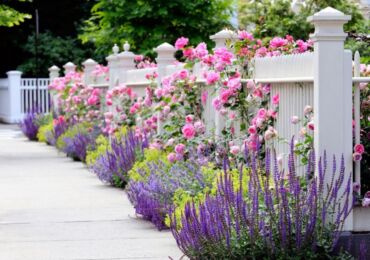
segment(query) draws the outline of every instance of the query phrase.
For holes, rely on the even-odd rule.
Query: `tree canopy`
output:
[[[195,0],[191,1],[175,0],[98,0],[91,10],[92,14],[91,18],[85,21],[83,32],[79,37],[85,42],[93,42],[97,48],[97,52],[106,54],[110,52],[114,43],[122,45],[125,41],[129,42],[135,51],[143,53],[150,53],[154,47],[166,41],[172,43],[180,36],[186,36],[194,42],[209,41],[209,36],[229,25],[232,9],[233,0]]]
[[[23,22],[24,22],[25,19],[29,19],[32,17],[29,14],[20,12],[13,8],[9,6],[4,4],[0,4],[0,26],[11,27],[18,25]],[[20,2],[24,2],[28,0],[26,0],[17,0]]]

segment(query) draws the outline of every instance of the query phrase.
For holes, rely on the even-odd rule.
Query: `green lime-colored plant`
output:
[[[128,172],[130,180],[137,181],[145,181],[146,177],[150,174],[150,170],[148,166],[149,163],[154,162],[162,161],[165,165],[170,165],[167,159],[167,157],[166,153],[160,150],[156,149],[151,149],[149,148],[144,150],[144,156],[141,160],[137,160],[134,165],[132,169]],[[140,172],[144,172],[148,174],[143,176]]]

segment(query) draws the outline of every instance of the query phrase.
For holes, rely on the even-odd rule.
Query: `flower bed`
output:
[[[40,140],[56,146],[70,157],[87,162],[89,168],[102,182],[119,187],[126,187],[127,194],[138,215],[150,221],[159,229],[170,228],[181,250],[192,259],[289,259],[292,257],[314,259],[321,257],[328,260],[333,256],[346,257],[345,253],[333,251],[346,217],[352,209],[350,198],[352,180],[344,178],[344,160],[333,159],[333,169],[328,186],[324,183],[329,171],[326,155],[315,156],[312,146],[315,127],[313,123],[314,112],[309,103],[304,110],[304,118],[292,117],[292,124],[302,124],[301,135],[297,140],[280,140],[274,125],[279,115],[280,95],[270,95],[270,84],[258,84],[252,80],[243,83],[242,78],[251,74],[253,67],[253,58],[286,54],[297,54],[312,50],[312,43],[293,39],[290,35],[283,38],[276,37],[266,43],[241,30],[238,39],[230,48],[216,48],[211,53],[204,42],[194,47],[188,45],[189,40],[183,37],[176,41],[175,46],[183,55],[183,68],[162,79],[162,87],[156,87],[157,73],[146,75],[151,82],[147,87],[145,97],[138,97],[133,89],[121,85],[105,92],[82,84],[82,73],[74,72],[54,80],[49,89],[58,97],[58,117],[43,124],[38,128],[34,127],[35,114],[28,115],[23,124],[34,137],[38,133]],[[210,98],[215,112],[226,123],[218,134],[205,123],[204,110]],[[279,141],[290,143],[289,165],[284,171],[281,159],[274,153],[272,144]],[[358,144],[354,149],[354,158],[358,159],[359,154],[366,160],[368,153],[368,138],[363,146]],[[195,74],[195,64],[200,64],[205,68],[202,75],[205,80],[205,86],[200,85]],[[299,164],[304,166],[306,174],[301,177],[296,174],[297,156],[301,156]],[[137,57],[138,67],[153,67],[151,63]],[[366,197],[362,199],[363,206],[369,206]],[[367,96],[368,85],[362,94]],[[106,70],[97,67],[98,72]]]

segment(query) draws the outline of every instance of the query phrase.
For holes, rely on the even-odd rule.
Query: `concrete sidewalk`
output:
[[[58,153],[54,148],[39,143],[27,141],[14,127],[0,126],[0,260],[87,259],[93,260],[112,259],[168,259],[168,255],[175,259],[179,259],[182,254],[177,247],[175,241],[169,231],[159,232],[151,224],[136,217],[124,191],[102,184],[93,174],[88,171],[82,163],[75,162]]]

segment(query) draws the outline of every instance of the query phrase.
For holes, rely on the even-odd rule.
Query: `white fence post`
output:
[[[17,123],[22,119],[21,108],[21,78],[22,72],[20,71],[10,71],[6,73],[8,77],[9,103],[9,123]]]
[[[360,123],[361,111],[360,88],[359,83],[356,83],[354,89],[354,110],[355,132],[355,144],[360,144],[361,140],[360,135],[361,129]],[[356,51],[354,57],[354,77],[360,77],[360,65],[361,67],[360,60],[360,55],[358,51]],[[356,161],[355,164],[355,182],[361,185],[361,161]],[[359,193],[361,194],[361,187]]]
[[[328,169],[331,169],[332,163],[332,156],[335,155],[338,162],[343,154],[346,170],[346,179],[352,172],[352,70],[351,53],[344,50],[344,42],[347,35],[343,30],[343,25],[349,21],[350,17],[335,9],[328,7],[315,14],[308,19],[315,27],[315,32],[310,36],[314,43],[314,133],[315,151],[318,156],[322,156],[325,150],[328,156]],[[347,230],[352,230],[353,226],[352,212],[348,217],[344,229]],[[331,177],[331,170],[327,171],[325,183],[330,183]]]
[[[95,68],[98,63],[92,59],[87,59],[87,60],[82,63],[82,64],[84,67],[83,81],[85,85],[93,84],[94,82],[94,78],[92,74]]]
[[[166,67],[169,65],[173,65],[176,60],[174,56],[176,50],[174,46],[168,43],[163,43],[153,50],[158,54],[156,61],[157,61],[157,70],[158,74],[157,83],[157,87],[161,88],[161,84],[162,80],[166,75]],[[157,128],[157,132],[160,134],[163,130],[163,126],[162,121],[158,120]]]
[[[119,84],[119,77],[118,73],[119,73],[118,55],[119,51],[119,48],[116,43],[112,48],[113,54],[109,55],[106,59],[108,63],[109,71],[109,89],[111,89]]]
[[[135,68],[134,57],[135,57],[134,53],[129,51],[130,50],[130,46],[127,41],[126,42],[123,46],[123,52],[121,52],[118,56],[119,77],[119,83],[125,83],[127,79],[127,71]]]
[[[55,78],[59,77],[59,71],[60,71],[59,67],[58,67],[55,65],[54,65],[48,69],[49,73],[49,78],[51,83]]]
[[[226,44],[228,40],[236,39],[236,35],[233,31],[225,29],[209,37],[215,42],[215,48],[218,48],[227,47]],[[216,137],[220,137],[222,133],[222,131],[225,127],[225,117],[220,114],[219,112],[215,111],[215,133]],[[218,94],[218,90],[216,94],[217,96]],[[213,97],[209,97],[207,98],[211,98]]]
[[[49,71],[49,75],[50,83],[51,85],[54,79],[59,77],[59,73],[60,69],[55,65],[54,65],[48,69]],[[51,109],[54,113],[58,113],[57,95],[53,95],[50,91],[51,103]]]
[[[64,73],[65,75],[71,72],[75,72],[76,66],[76,65],[71,62],[66,63],[63,67],[64,69]]]

